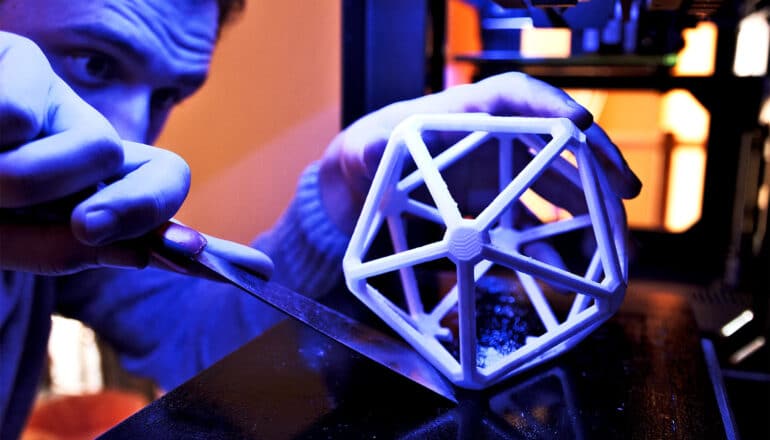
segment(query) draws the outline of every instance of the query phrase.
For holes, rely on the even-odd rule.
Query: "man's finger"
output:
[[[208,243],[206,247],[206,251],[221,257],[234,264],[248,270],[253,273],[258,274],[267,279],[271,277],[274,270],[273,262],[268,256],[260,251],[245,245],[226,240],[221,239],[204,234]]]
[[[587,129],[593,121],[592,115],[562,90],[518,71],[494,76],[472,84],[451,88],[434,96],[440,107],[444,107],[449,112],[481,112],[499,116],[558,117],[565,117],[573,121],[578,128]],[[432,112],[441,112],[442,108],[437,108]]]
[[[42,51],[30,40],[10,33],[0,32],[0,151],[17,145],[35,138],[41,132],[48,102],[48,94],[53,74],[51,67]]]
[[[147,266],[149,259],[149,250],[140,242],[123,242],[101,247],[93,247],[84,244],[74,237],[69,226],[62,224],[41,225],[19,224],[0,224],[0,237],[2,237],[2,252],[0,252],[0,269],[22,271],[48,275],[61,275],[75,273],[86,269],[106,266],[134,268],[142,268]]]
[[[188,165],[177,155],[171,152],[142,144],[124,141],[125,151],[124,174],[117,180],[107,185],[76,207],[72,215],[72,225],[76,236],[85,242],[91,244],[104,244],[116,241],[138,237],[151,231],[173,216],[180,207],[189,190],[190,180],[190,171]]]
[[[123,162],[123,151],[118,135],[105,118],[73,92],[52,70],[46,58],[35,44],[24,38],[0,32],[0,188],[0,208],[30,206],[57,199],[92,186],[116,172]]]
[[[0,153],[0,185],[2,192],[0,199],[0,208],[29,206],[61,198],[91,186],[113,175],[123,162],[123,150],[115,140],[99,131],[85,130],[71,130],[45,137],[12,150]]]
[[[342,148],[342,162],[345,173],[353,179],[372,178],[393,129],[409,115],[424,113],[486,113],[499,116],[558,117],[570,118],[580,129],[585,129],[592,125],[593,116],[563,91],[546,83],[521,73],[509,73],[492,77],[476,83],[453,87],[438,93],[390,105],[354,123],[340,137]]]
[[[628,165],[618,148],[610,139],[603,129],[596,124],[592,124],[589,128],[585,130],[588,144],[596,154],[601,166],[607,174],[608,180],[610,185],[617,195],[622,198],[629,199],[636,197],[640,192],[642,187],[642,183]]]

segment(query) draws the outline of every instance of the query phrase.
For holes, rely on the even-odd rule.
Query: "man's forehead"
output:
[[[102,0],[103,6],[99,12],[101,16],[97,23],[108,23],[113,30],[131,36],[138,45],[149,44],[151,50],[159,50],[166,59],[185,60],[198,63],[200,57],[209,58],[217,41],[217,5],[215,0],[184,0],[180,1],[164,0]]]
[[[138,42],[154,40],[172,53],[177,50],[202,53],[211,52],[216,42],[218,10],[217,0],[16,0],[0,0],[0,29],[30,31],[39,34],[48,30],[58,30],[67,28],[98,25],[111,30],[114,35],[122,34]]]
[[[157,69],[157,73],[163,75],[195,72],[199,74],[207,70],[217,37],[218,6],[216,0],[20,0],[0,0],[0,27],[29,36],[48,46],[55,46],[66,39],[70,43],[82,42],[86,46],[91,42],[105,45],[143,67]]]
[[[217,22],[219,11],[219,5],[217,0],[0,0],[0,7],[6,12],[12,12],[15,17],[45,19],[53,15],[66,19],[103,17],[106,11],[132,10],[169,21],[179,18],[184,22],[186,18],[205,18],[213,23]],[[216,34],[217,29],[216,24],[211,30]],[[0,21],[0,25],[8,24]]]
[[[164,22],[173,22],[177,25],[183,26],[192,22],[208,23],[207,31],[215,35],[217,32],[218,4],[217,0],[99,0],[95,1],[85,0],[70,0],[66,3],[76,3],[92,9],[97,13],[107,11],[116,11],[124,13],[132,13]]]

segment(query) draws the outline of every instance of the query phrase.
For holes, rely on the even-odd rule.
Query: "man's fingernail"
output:
[[[194,256],[200,253],[207,244],[207,240],[202,234],[195,230],[186,226],[170,221],[156,231],[162,240],[163,246],[177,253],[190,257]]]
[[[632,171],[624,176],[622,182],[619,183],[618,188],[619,189],[617,193],[621,198],[626,199],[630,199],[634,198],[640,194],[643,184],[636,175]]]
[[[574,110],[578,114],[573,115],[574,119],[573,121],[581,130],[585,130],[590,126],[593,121],[593,115],[583,106],[577,102],[573,100],[566,101],[567,106]]]
[[[117,224],[117,218],[113,212],[105,209],[88,212],[85,217],[85,228],[87,237],[92,243],[100,244],[106,241],[114,234],[114,230]]]
[[[576,101],[575,101],[571,99],[567,99],[565,102],[566,105],[572,109],[577,110],[585,110],[585,108]]]
[[[643,186],[643,184],[639,178],[634,174],[632,174],[632,178],[631,183],[633,197],[635,197],[640,193]]]

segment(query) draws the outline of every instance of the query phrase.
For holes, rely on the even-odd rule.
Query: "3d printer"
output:
[[[424,1],[419,3],[396,1],[343,1],[343,125],[387,103],[507,71],[522,71],[563,88],[592,112],[596,120],[608,131],[645,184],[642,195],[626,204],[631,229],[630,258],[631,289],[634,283],[680,282],[706,342],[711,343],[718,372],[716,382],[728,377],[733,390],[745,387],[750,376],[770,392],[770,351],[768,347],[770,298],[770,253],[767,234],[770,185],[770,139],[768,135],[768,58],[770,39],[767,2],[600,0],[581,1],[497,0]],[[764,410],[751,409],[737,397],[733,401],[735,414]]]

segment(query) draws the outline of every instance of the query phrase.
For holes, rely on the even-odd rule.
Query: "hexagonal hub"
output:
[[[483,246],[490,242],[488,231],[480,231],[468,225],[460,225],[448,229],[445,235],[445,239],[448,245],[449,253],[449,257],[455,261],[466,262],[474,262],[479,261],[482,257]]]

